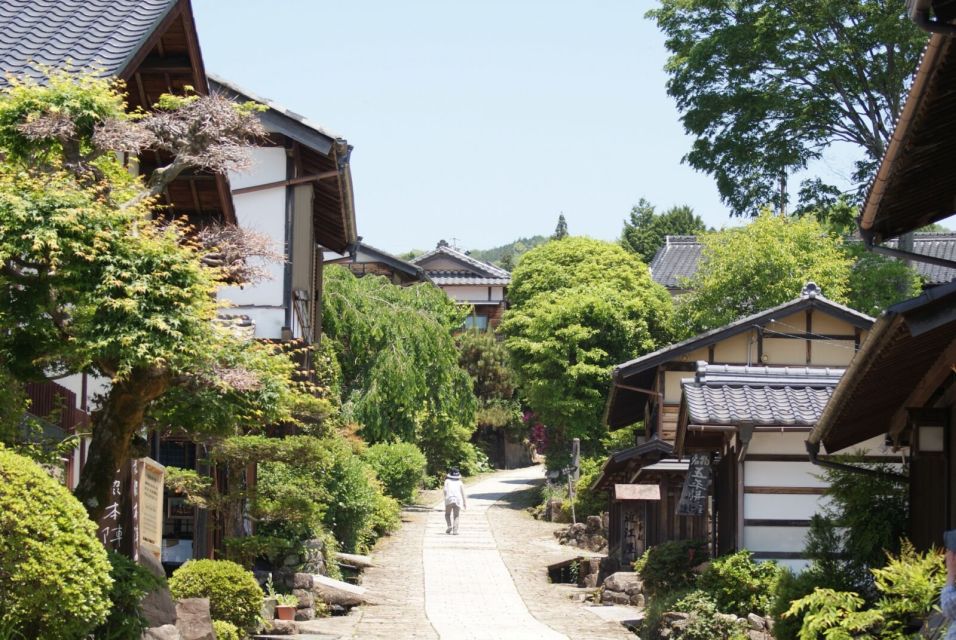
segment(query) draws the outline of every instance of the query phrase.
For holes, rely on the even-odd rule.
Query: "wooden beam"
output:
[[[889,435],[895,440],[906,426],[909,407],[923,407],[939,386],[944,378],[956,363],[956,338],[953,338],[948,346],[925,372],[922,378],[907,398],[896,411],[890,421]]]
[[[744,493],[749,494],[792,495],[823,495],[827,489],[820,487],[794,487],[772,486],[744,486]]]
[[[176,20],[180,17],[183,7],[183,2],[180,0],[169,12],[163,19],[140,49],[132,58],[126,67],[118,74],[121,79],[128,80],[135,72],[139,66],[149,53],[156,45],[165,33]]]
[[[195,181],[191,179],[188,183],[190,187],[196,212],[202,215],[202,208]]]
[[[232,195],[237,195],[276,188],[284,187],[334,178],[338,178],[338,171],[329,171],[327,172],[278,181],[247,187],[232,190]]]
[[[137,70],[137,73],[146,73],[193,74],[193,66],[187,55],[177,55],[179,56],[155,57],[149,57],[144,60]]]

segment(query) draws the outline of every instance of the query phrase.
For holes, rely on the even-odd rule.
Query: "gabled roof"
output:
[[[42,74],[35,66],[41,65],[59,68],[69,61],[74,68],[99,67],[108,75],[121,76],[176,4],[178,0],[4,0],[0,5],[0,68],[4,73],[42,78]],[[5,84],[5,79],[0,78],[0,84]]]
[[[344,252],[357,241],[356,221],[350,164],[351,147],[346,140],[329,132],[310,120],[283,107],[268,99],[260,97],[227,80],[211,74],[209,78],[212,91],[220,93],[234,100],[256,102],[269,107],[258,115],[263,125],[270,133],[283,135],[299,145],[301,172],[296,178],[300,184],[310,180],[313,185],[313,214],[316,239],[322,245],[338,252]],[[255,187],[234,190],[234,195]]]
[[[655,437],[641,444],[611,454],[604,463],[600,471],[592,484],[590,489],[606,488],[626,469],[629,461],[645,458],[652,458],[656,460],[673,455],[674,449],[673,445]]]
[[[648,395],[631,390],[622,389],[618,385],[647,389],[653,387],[656,367],[667,362],[678,360],[680,356],[721,341],[767,323],[776,318],[787,316],[808,309],[819,310],[845,321],[853,326],[865,329],[870,327],[874,321],[872,317],[830,300],[808,288],[808,293],[796,299],[759,313],[748,316],[720,328],[714,329],[619,365],[614,368],[612,374],[613,382],[605,412],[605,423],[615,429],[641,420]]]
[[[511,274],[505,270],[485,262],[473,258],[442,241],[436,248],[413,259],[412,263],[423,268],[433,282],[437,285],[463,285],[506,286],[510,284]],[[461,269],[429,268],[429,264],[443,258],[448,259],[461,265]]]
[[[788,426],[812,426],[817,423],[834,389],[845,372],[844,368],[835,368],[715,365],[699,361],[695,378],[682,381],[683,397],[683,412],[688,422],[700,425],[738,425],[745,422],[757,425]]]
[[[956,199],[956,174],[949,168],[956,149],[956,114],[956,92],[951,91],[956,82],[956,43],[951,36],[936,34],[930,38],[876,176],[869,189],[859,222],[861,232],[877,244],[953,215]]]
[[[693,277],[698,269],[702,253],[702,245],[696,236],[666,236],[666,243],[656,254],[650,265],[652,277],[655,281],[671,290],[685,288],[680,279]],[[956,261],[956,232],[918,232],[913,234],[913,243],[912,252],[917,254]],[[915,260],[910,263],[929,286],[947,283],[956,278],[956,269]],[[898,245],[898,241],[894,239],[884,244],[895,249]]]
[[[649,266],[653,280],[669,289],[684,289],[682,279],[688,279],[696,273],[702,250],[702,245],[694,235],[674,236],[668,235],[665,239],[665,244],[656,253]]]
[[[426,281],[430,280],[423,268],[410,262],[397,257],[392,254],[376,248],[360,240],[354,246],[351,257],[342,258],[332,257],[328,261],[341,263],[350,262],[356,263],[367,262],[377,262],[387,265],[393,269],[407,275],[411,278]]]
[[[954,376],[953,368],[956,364],[956,281],[930,290],[918,297],[892,306],[881,315],[852,362],[815,428],[808,438],[808,446],[823,443],[828,453],[838,451],[884,433],[896,436],[903,427],[907,407],[921,407],[929,395],[941,381]]]

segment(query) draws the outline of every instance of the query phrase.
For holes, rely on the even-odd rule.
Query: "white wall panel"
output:
[[[285,310],[281,308],[241,307],[233,307],[224,311],[231,315],[247,315],[255,324],[255,337],[263,339],[276,339],[281,338],[281,331],[285,321]]]
[[[828,499],[823,496],[817,495],[744,494],[744,511],[745,519],[771,519],[802,520],[809,519],[823,507]]]
[[[806,537],[809,527],[779,527],[757,526],[745,526],[743,543],[745,548],[756,553],[760,551],[795,552],[802,552],[806,545]]]
[[[753,434],[748,450],[748,455],[753,454],[793,454],[806,455],[805,443],[808,433],[792,432],[759,432]]]
[[[809,487],[827,487],[827,483],[817,477],[822,474],[823,469],[809,462],[757,461],[744,460],[746,485],[751,486]]]

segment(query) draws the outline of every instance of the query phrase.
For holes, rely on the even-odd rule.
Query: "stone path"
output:
[[[364,573],[362,584],[381,598],[378,604],[360,608],[347,617],[320,620],[306,626],[303,631],[335,637],[369,640],[437,639],[446,640],[631,640],[635,637],[618,624],[600,619],[568,596],[575,588],[547,583],[546,565],[580,555],[580,550],[558,545],[551,532],[559,525],[535,521],[523,510],[531,496],[528,490],[541,480],[543,471],[540,466],[498,473],[466,487],[469,508],[462,511],[459,536],[446,535],[443,509],[437,508],[403,512],[403,528],[380,543],[373,554],[377,566]]]

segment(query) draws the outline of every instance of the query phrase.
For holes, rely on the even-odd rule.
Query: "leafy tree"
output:
[[[371,443],[401,440],[417,444],[427,456],[432,473],[451,464],[459,464],[473,454],[468,440],[474,428],[475,400],[468,374],[458,366],[458,352],[451,334],[461,326],[467,311],[451,301],[443,291],[427,283],[400,288],[380,277],[355,278],[347,269],[333,266],[325,271],[324,330],[333,342],[342,368],[344,412],[362,426],[361,434]]]
[[[536,235],[531,237],[522,237],[510,243],[489,249],[482,250],[474,249],[468,253],[471,257],[500,266],[510,272],[522,255],[531,249],[550,240],[547,236]]]
[[[245,166],[247,142],[263,131],[251,110],[219,97],[163,98],[153,114],[126,114],[121,83],[58,72],[44,86],[16,81],[0,94],[0,218],[0,360],[19,381],[83,372],[112,381],[92,419],[92,440],[76,493],[94,520],[106,508],[114,472],[128,461],[133,435],[142,428],[153,403],[185,385],[202,392],[191,399],[198,418],[207,406],[199,400],[214,400],[220,409],[234,403],[233,413],[262,423],[291,419],[299,394],[270,392],[291,386],[291,364],[262,367],[271,357],[212,322],[216,313],[215,291],[224,281],[243,282],[253,277],[242,261],[256,240],[240,231],[195,233],[186,226],[152,216],[155,198],[179,173],[190,167],[221,172]],[[133,154],[149,147],[173,158],[146,177],[134,176],[120,163],[121,151]]]
[[[844,252],[841,239],[830,236],[814,218],[784,218],[766,212],[745,226],[702,235],[703,252],[698,269],[687,285],[691,291],[678,307],[679,324],[690,335],[722,326],[742,317],[756,313],[796,298],[806,283],[811,281],[820,286],[824,295],[835,302],[846,303],[851,262]]]
[[[526,254],[512,275],[511,304],[501,326],[523,396],[539,418],[551,428],[549,439],[554,454],[564,449],[569,438],[581,437],[585,452],[601,450],[601,418],[613,365],[658,348],[669,339],[671,300],[666,291],[651,280],[647,267],[617,244],[584,238],[572,238],[548,243]],[[560,466],[561,456],[550,455],[549,465]]]
[[[559,217],[555,230],[551,237],[552,240],[560,240],[568,237],[568,230],[567,223],[565,217],[562,212]]]
[[[479,427],[506,428],[516,433],[527,428],[522,415],[520,402],[516,399],[516,380],[507,350],[495,334],[487,331],[465,331],[458,336],[459,364],[471,376],[478,405],[476,416],[476,422]]]
[[[845,252],[854,261],[848,283],[848,306],[875,317],[888,307],[899,302],[920,295],[922,281],[918,272],[905,262],[869,251],[860,242],[850,242],[845,245]]]
[[[638,204],[631,209],[629,221],[625,221],[621,239],[621,243],[624,248],[634,253],[644,262],[649,264],[657,252],[664,244],[667,235],[693,235],[706,230],[706,226],[701,218],[693,214],[693,209],[686,205],[672,207],[663,213],[657,214],[653,205],[642,197]]]
[[[883,155],[901,106],[907,83],[927,38],[906,18],[903,0],[882,2],[817,0],[756,1],[662,0],[660,7],[648,13],[665,35],[668,51],[668,93],[677,100],[685,130],[696,139],[684,160],[696,169],[714,175],[722,198],[735,215],[754,215],[764,203],[779,202],[780,184],[839,141],[856,146],[862,155],[853,178],[857,184],[865,184]],[[835,192],[818,180],[806,184],[805,197],[816,191]]]

